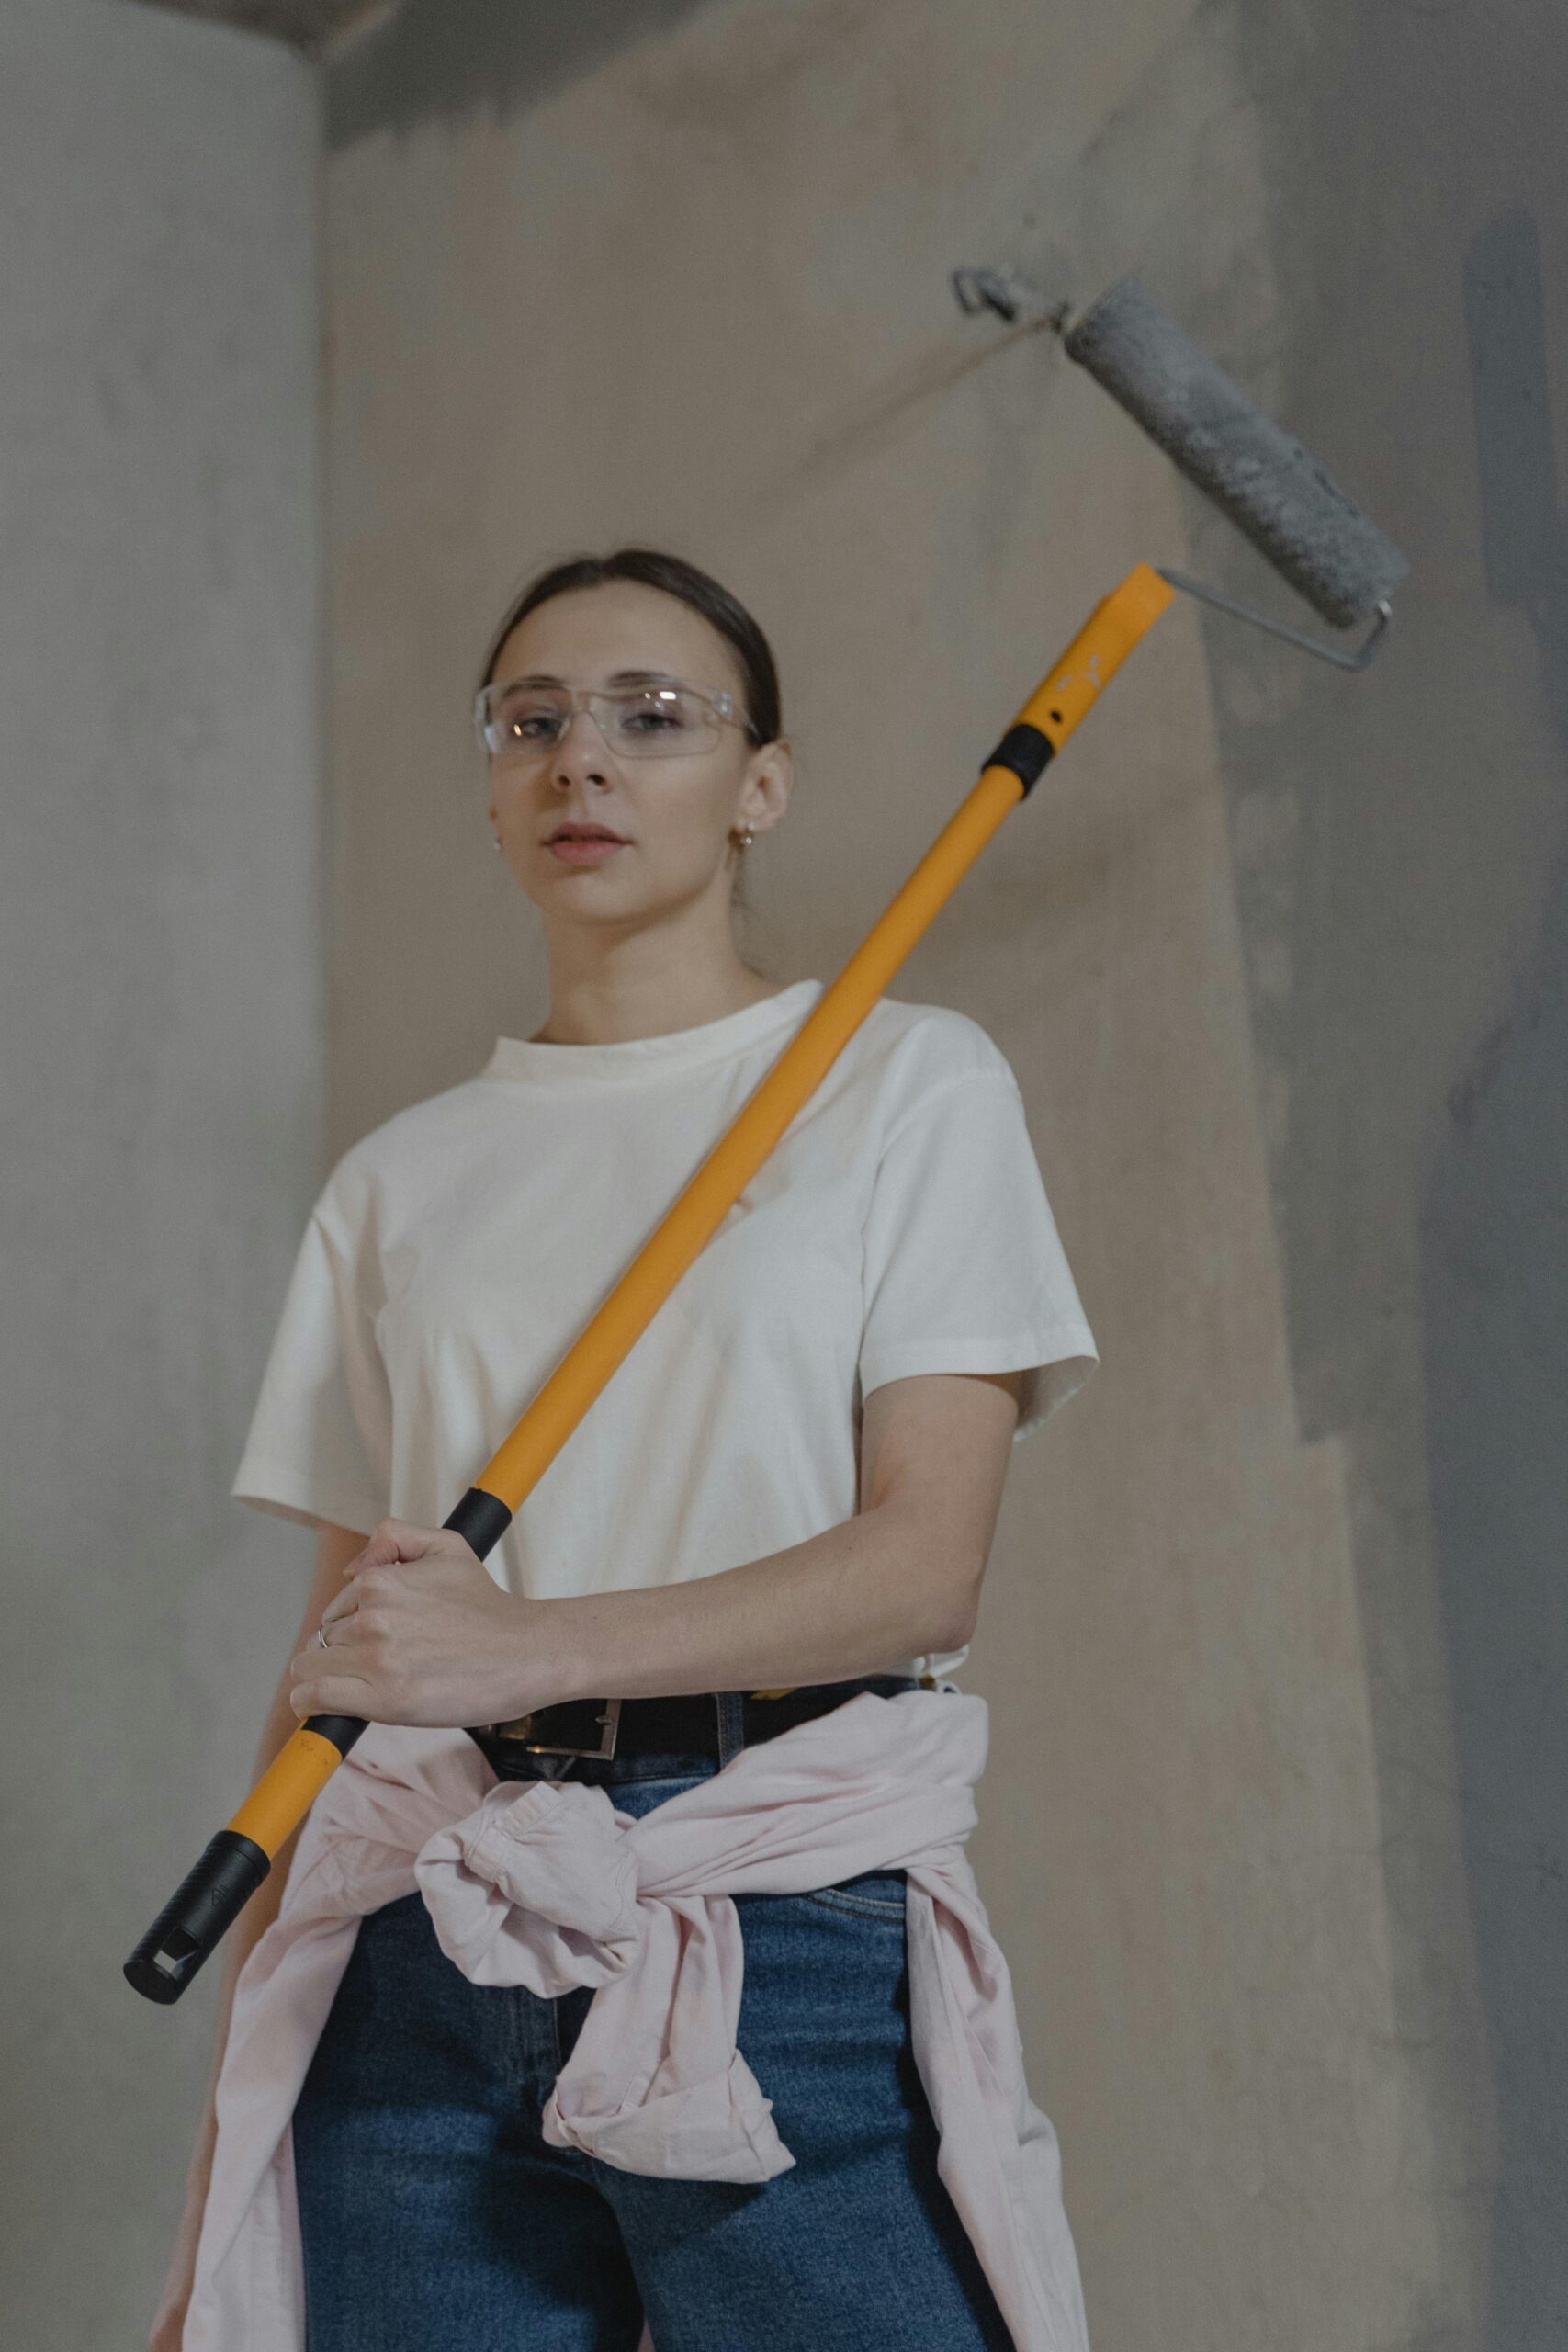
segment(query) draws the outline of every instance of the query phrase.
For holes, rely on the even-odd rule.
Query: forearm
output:
[[[793,1686],[846,1679],[913,1657],[963,1645],[969,1636],[984,1560],[955,1554],[951,1541],[935,1540],[919,1514],[888,1501],[797,1545],[715,1575],[679,1584],[532,1604],[529,1637],[542,1645],[551,1702],[583,1696],[641,1696]],[[521,1662],[520,1687],[537,1691],[540,1668],[534,1657]]]
[[[861,1511],[800,1544],[688,1583],[547,1600],[512,1595],[493,1581],[460,1535],[389,1520],[346,1565],[346,1582],[322,1611],[325,1647],[306,1636],[292,1663],[289,1704],[296,1717],[319,1712],[437,1727],[509,1720],[572,1698],[672,1695],[839,1681],[965,1645],[971,1633],[1018,1408],[1019,1375],[920,1375],[882,1385],[867,1400],[862,1432]]]

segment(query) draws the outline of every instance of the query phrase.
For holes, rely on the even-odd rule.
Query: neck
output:
[[[686,926],[649,926],[621,933],[578,924],[547,935],[550,981],[550,1010],[535,1043],[609,1044],[675,1033],[716,1020],[779,992],[777,985],[750,969],[742,961],[727,919],[721,933],[689,935]]]

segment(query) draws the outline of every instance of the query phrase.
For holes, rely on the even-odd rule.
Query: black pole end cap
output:
[[[199,1860],[123,1966],[125,1979],[143,1996],[163,2006],[175,2003],[245,1904],[268,1875],[271,1861],[260,1845],[238,1833],[225,1828],[211,1839]]]

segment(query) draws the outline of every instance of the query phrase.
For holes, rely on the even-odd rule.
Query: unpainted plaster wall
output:
[[[977,1861],[1015,1971],[1035,2086],[1061,2128],[1095,2334],[1121,2352],[1481,2345],[1533,2352],[1560,2317],[1563,1830],[1547,1791],[1560,1732],[1562,1279],[1562,555],[1551,455],[1563,376],[1561,40],[1537,0],[1493,12],[1151,0],[1043,11],[1021,0],[750,0],[611,11],[418,1],[333,67],[328,233],[333,760],[338,823],[331,1124],[336,1143],[478,1065],[497,1028],[525,1035],[544,1011],[538,947],[491,858],[466,718],[474,662],[506,590],[540,562],[583,545],[665,540],[709,564],[755,606],[779,648],[803,780],[789,822],[755,861],[753,951],[782,978],[832,972],[950,808],[985,746],[1094,599],[1139,557],[1187,559],[1282,607],[1282,596],[1045,338],[962,322],[945,283],[955,262],[1006,259],[1079,299],[1130,267],[1323,455],[1416,560],[1390,654],[1353,683],[1178,610],[914,956],[897,992],[970,1012],[1011,1057],[1105,1362],[1096,1384],[1014,1466],[972,1678],[995,1702],[995,1756]]]
[[[11,0],[0,15],[0,509],[4,859],[0,861],[0,1092],[6,1121],[0,1209],[0,1518],[6,1689],[3,2341],[38,2352],[118,2352],[144,2342],[170,2244],[210,2042],[216,1970],[174,2011],[149,2007],[121,1982],[120,1962],[248,1780],[264,1702],[300,1605],[294,1547],[226,1500],[279,1288],[320,1170],[323,1015],[317,672],[315,175],[318,96],[307,69],[271,45],[106,0]]]

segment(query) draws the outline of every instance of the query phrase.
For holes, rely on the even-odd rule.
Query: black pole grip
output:
[[[124,1965],[123,1974],[135,1990],[162,2006],[176,2002],[242,1908],[268,1875],[271,1862],[261,1847],[241,1834],[226,1828],[216,1835]]]
[[[480,1560],[484,1559],[506,1532],[513,1514],[502,1500],[479,1487],[470,1487],[443,1523],[444,1530],[458,1532]]]
[[[1021,721],[1012,725],[983,764],[983,770],[998,765],[1019,777],[1025,798],[1054,755],[1055,746],[1041,729]],[[1053,718],[1059,718],[1059,712],[1052,712]]]
[[[340,1755],[345,1757],[367,1726],[362,1719],[332,1714],[319,1714],[307,1717],[299,1727],[316,1734],[328,1740],[338,1749]]]

